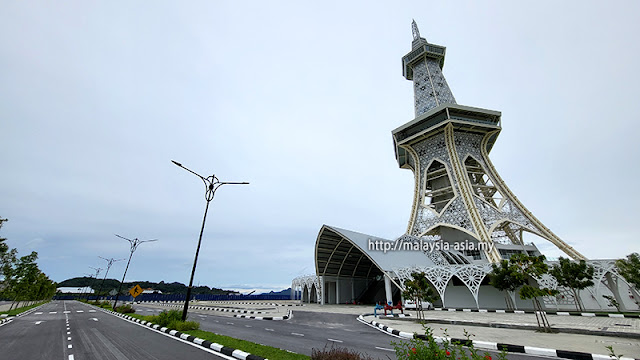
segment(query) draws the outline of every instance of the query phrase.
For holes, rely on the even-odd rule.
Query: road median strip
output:
[[[234,358],[242,360],[267,360],[266,358],[237,349],[191,335],[187,333],[161,326],[148,321],[99,307],[98,309],[102,311],[142,325],[172,336],[195,344],[204,348],[209,349]],[[214,336],[226,337],[225,336],[209,333]],[[283,350],[274,348],[273,349],[285,352],[287,350]],[[207,332],[196,330],[197,332],[207,333]],[[244,340],[236,340],[241,342]],[[260,346],[258,343],[254,345]]]

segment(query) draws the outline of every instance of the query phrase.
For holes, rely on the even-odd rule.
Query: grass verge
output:
[[[211,332],[200,330],[188,330],[181,332],[206,340],[246,352],[269,359],[296,360],[308,360],[311,358],[305,355],[294,353],[274,347],[263,345],[222,335],[219,335]],[[156,316],[150,315],[143,315],[132,313],[134,314],[125,314],[127,315],[141,320],[154,322]]]
[[[311,357],[302,354],[292,353],[288,351],[273,347],[259,344],[244,340],[242,340],[201,330],[192,330],[188,331],[184,331],[184,333],[229,347],[233,348],[259,356],[270,359],[289,360],[309,360]]]
[[[42,302],[27,306],[14,309],[13,310],[9,311],[0,312],[0,314],[6,314],[9,316],[16,316],[16,315],[29,310],[36,307],[48,302],[49,301],[44,301]]]

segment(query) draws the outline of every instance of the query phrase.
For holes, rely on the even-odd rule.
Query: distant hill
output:
[[[132,282],[125,282],[123,286],[123,292],[124,292],[136,285],[140,285],[144,289],[150,288],[156,290],[160,290],[164,294],[186,294],[187,290],[187,286],[179,282],[167,283],[163,281],[158,283],[145,281],[136,281]],[[89,286],[97,292],[100,288],[103,279],[95,279],[87,277],[76,277],[59,282],[57,287],[85,287]],[[225,295],[233,292],[233,291],[214,288],[210,288],[206,286],[194,286],[191,293],[195,295],[202,294]],[[105,279],[102,289],[102,293],[108,293],[114,289],[117,291],[120,285],[120,281],[113,279]]]
[[[287,288],[287,289],[276,292],[272,291],[268,293],[263,293],[259,295],[283,295],[290,296],[291,294],[291,288]]]

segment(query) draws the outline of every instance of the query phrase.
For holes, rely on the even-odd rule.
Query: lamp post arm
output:
[[[204,181],[205,179],[206,178],[197,173],[184,166],[180,163],[177,162],[173,160],[171,160],[171,162],[178,166],[195,175],[200,178]]]

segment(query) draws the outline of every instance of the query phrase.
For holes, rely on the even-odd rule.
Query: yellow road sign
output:
[[[138,285],[134,286],[129,292],[134,298],[141,294],[143,291],[143,289]]]

